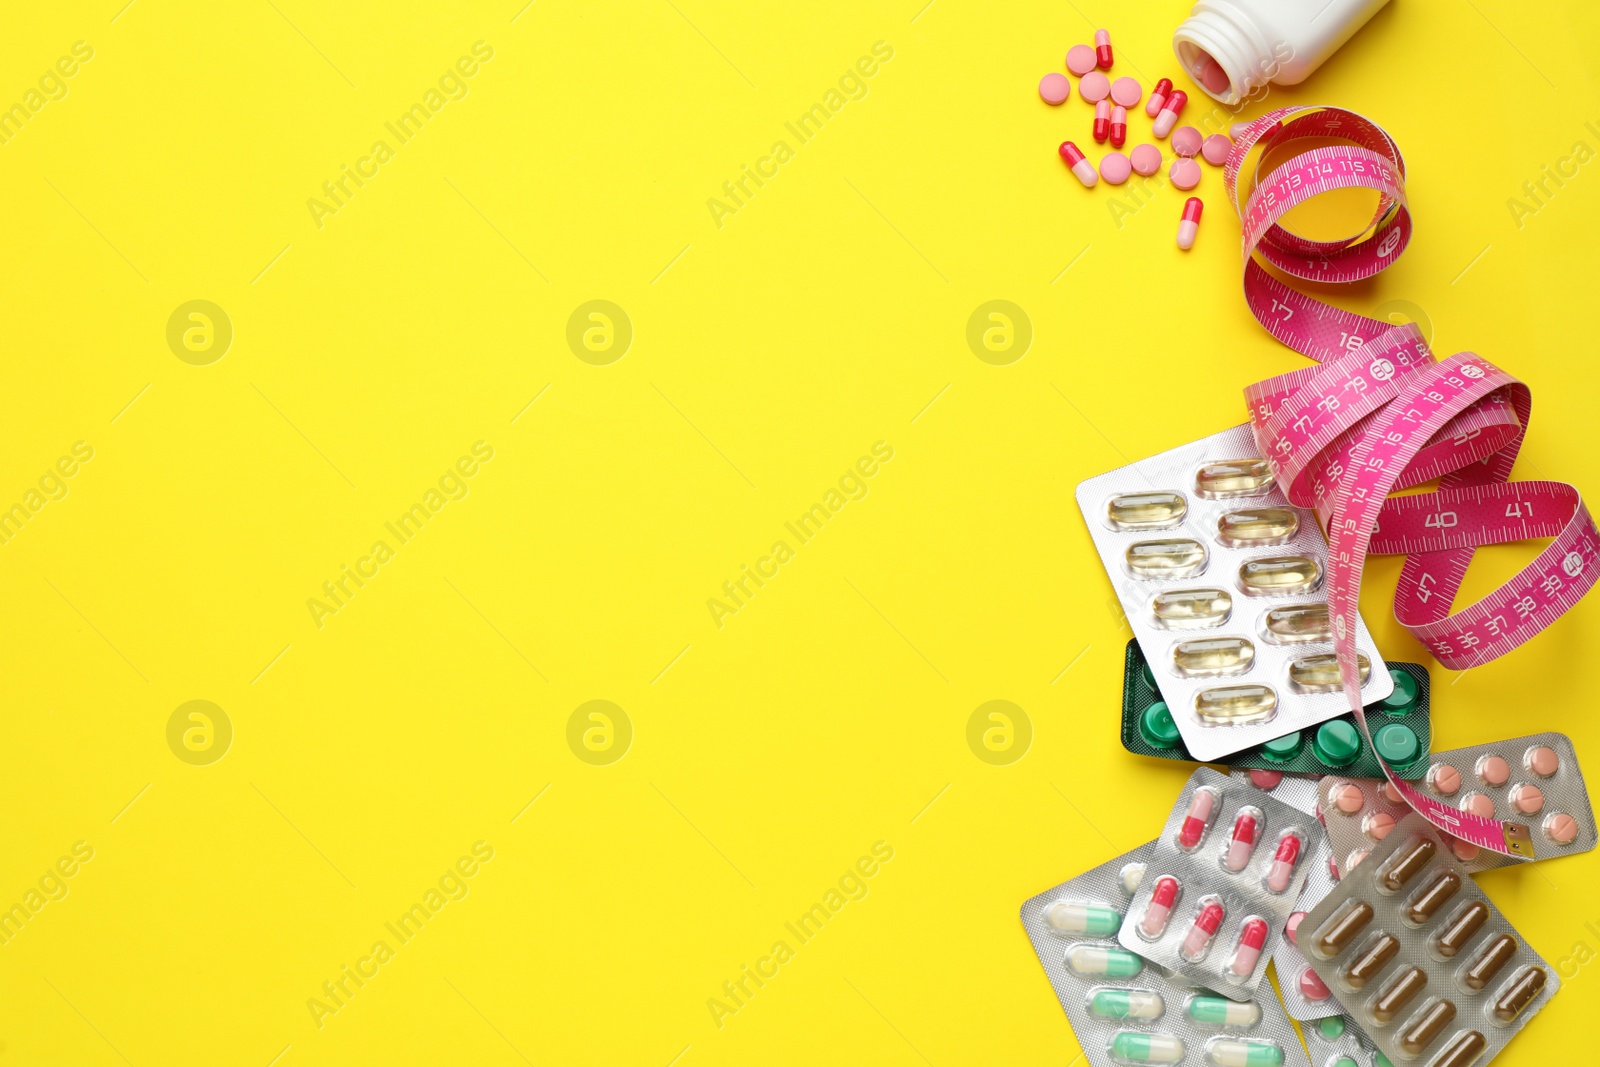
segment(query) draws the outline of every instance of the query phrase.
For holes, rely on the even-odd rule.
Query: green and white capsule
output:
[[[1090,1011],[1097,1016],[1104,1018],[1150,1020],[1158,1019],[1164,1012],[1164,1000],[1159,994],[1142,990],[1124,989],[1101,989],[1094,993],[1090,1001]]]
[[[1280,1067],[1285,1057],[1282,1048],[1272,1042],[1230,1039],[1215,1039],[1207,1048],[1207,1060],[1218,1067]]]
[[[1088,935],[1098,937],[1111,935],[1119,931],[1123,918],[1122,912],[1114,908],[1062,901],[1057,901],[1049,905],[1044,912],[1044,917],[1053,932],[1060,934]]]
[[[1179,1038],[1163,1034],[1151,1034],[1125,1032],[1115,1035],[1111,1044],[1111,1054],[1118,1062],[1130,1064],[1167,1064],[1181,1062],[1186,1052],[1185,1045]]]
[[[1143,967],[1143,960],[1135,954],[1119,948],[1110,948],[1094,945],[1077,945],[1066,952],[1065,960],[1068,966],[1074,973],[1084,976],[1104,976],[1114,978],[1131,978],[1140,973]]]
[[[1258,1023],[1261,1017],[1261,1009],[1253,1002],[1238,1002],[1215,996],[1195,996],[1187,1005],[1186,1012],[1194,1022],[1234,1029],[1251,1029]]]

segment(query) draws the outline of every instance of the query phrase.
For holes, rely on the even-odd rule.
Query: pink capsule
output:
[[[1162,108],[1168,94],[1172,92],[1173,84],[1169,78],[1161,78],[1156,84],[1145,106],[1145,112],[1149,118],[1155,118]]]
[[[1100,99],[1095,105],[1092,133],[1095,143],[1104,143],[1108,138],[1110,131],[1110,120],[1113,107],[1107,99]]]
[[[1301,847],[1300,838],[1295,834],[1286,834],[1280,843],[1266,881],[1269,889],[1276,893],[1284,892],[1291,882]]]
[[[1264,920],[1252,918],[1246,921],[1241,928],[1238,945],[1229,969],[1235,976],[1246,977],[1252,973],[1258,961],[1267,936],[1268,927]]]
[[[1097,67],[1102,70],[1111,70],[1113,63],[1113,55],[1108,30],[1100,29],[1094,34],[1096,62]]]
[[[1186,934],[1181,946],[1182,955],[1191,960],[1197,960],[1204,955],[1212,938],[1222,923],[1226,913],[1222,903],[1215,901],[1210,901],[1204,905]]]
[[[1112,146],[1119,149],[1125,144],[1127,133],[1127,115],[1126,108],[1121,106],[1114,106],[1111,110],[1109,133]]]
[[[1098,175],[1094,166],[1088,162],[1076,145],[1069,141],[1065,141],[1059,146],[1058,153],[1084,187],[1092,188],[1098,183]]]
[[[1179,846],[1186,849],[1192,849],[1198,845],[1207,827],[1215,806],[1215,796],[1210,789],[1200,788],[1194,793],[1184,821],[1181,826],[1178,839]]]
[[[1164,138],[1171,132],[1186,104],[1188,99],[1185,92],[1179,90],[1173,92],[1164,102],[1156,116],[1152,128],[1153,135],[1159,138]]]
[[[1177,236],[1177,244],[1180,249],[1187,251],[1192,247],[1196,238],[1203,209],[1203,201],[1197,197],[1189,197],[1186,202],[1183,209]]]
[[[1151,898],[1141,922],[1141,929],[1145,936],[1151,939],[1159,938],[1166,928],[1171,909],[1176,900],[1180,884],[1172,876],[1162,876],[1156,883],[1153,889]]]
[[[1223,860],[1224,865],[1229,871],[1242,871],[1248,863],[1257,840],[1257,820],[1253,814],[1241,812],[1237,818],[1233,828],[1232,839]]]

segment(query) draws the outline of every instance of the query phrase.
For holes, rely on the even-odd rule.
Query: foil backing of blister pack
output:
[[[1339,1013],[1301,1022],[1300,1026],[1313,1067],[1379,1067],[1376,1047],[1369,1041],[1350,1017]]]
[[[1144,886],[1124,919],[1117,938],[1122,946],[1192,981],[1238,1001],[1253,997],[1307,874],[1306,855],[1322,830],[1313,816],[1204,766],[1188,778],[1150,857]],[[1239,851],[1237,834],[1244,818],[1253,820],[1254,840],[1248,850]],[[1175,891],[1163,895],[1164,880],[1175,880]],[[1166,907],[1165,919],[1159,922],[1158,907]]]
[[[1280,584],[1260,596],[1252,593],[1242,578],[1242,568],[1262,569],[1266,561],[1295,557],[1311,559],[1325,580],[1327,547],[1313,511],[1291,507],[1282,489],[1269,482],[1255,492],[1202,494],[1197,487],[1200,469],[1259,455],[1247,423],[1090,479],[1078,485],[1075,496],[1121,605],[1149,662],[1190,754],[1199,761],[1212,760],[1351,711],[1335,684],[1330,691],[1302,692],[1289,679],[1292,664],[1310,657],[1332,657],[1332,641],[1300,640],[1304,633],[1267,638],[1266,615],[1274,610],[1325,604],[1321,580],[1305,588]],[[1210,589],[1224,593],[1230,607],[1203,627],[1160,622],[1155,610],[1156,596]],[[1247,668],[1223,674],[1193,674],[1214,669],[1203,664],[1184,673],[1176,661],[1179,644],[1241,638],[1250,644]],[[1202,545],[1204,558],[1178,571],[1181,576],[1136,576],[1128,555],[1150,558],[1138,545],[1175,540]],[[1112,500],[1126,495],[1155,493],[1181,496],[1182,514],[1132,528],[1119,528],[1110,515]],[[1291,536],[1241,544],[1221,532],[1225,516],[1292,513],[1295,528]],[[1357,646],[1369,663],[1370,675],[1361,692],[1364,705],[1385,698],[1394,684],[1363,622],[1358,619]],[[1197,704],[1203,693],[1215,712],[1203,720]],[[1263,688],[1271,693],[1272,709],[1265,712]],[[1199,655],[1191,658],[1208,662],[1218,657]],[[1159,514],[1164,509],[1154,506],[1144,511]]]
[[[1124,950],[1117,942],[1116,928],[1102,934],[1094,923],[1105,917],[1077,909],[1104,909],[1126,913],[1135,899],[1156,842],[1151,842],[1028,900],[1021,909],[1022,923],[1091,1067],[1123,1067],[1144,1063],[1218,1064],[1272,1062],[1291,1067],[1311,1067],[1295,1031],[1269,986],[1257,1000],[1242,1002],[1220,997]],[[1118,976],[1079,973],[1074,964],[1112,952],[1131,956],[1139,967],[1134,973]],[[1120,969],[1131,969],[1134,963],[1119,957]],[[1147,1059],[1134,1056],[1141,1048],[1151,1054]]]
[[[1535,953],[1437,839],[1434,829],[1422,816],[1412,812],[1302,920],[1299,941],[1302,953],[1365,1033],[1393,1062],[1426,1064],[1430,1067],[1481,1067],[1499,1053],[1558,990],[1560,980],[1548,963]]]

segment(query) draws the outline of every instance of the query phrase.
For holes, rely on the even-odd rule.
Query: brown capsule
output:
[[[1405,918],[1414,925],[1421,925],[1429,921],[1442,906],[1454,897],[1461,887],[1461,877],[1454,868],[1444,867],[1413,899],[1405,910]]]
[[[1378,878],[1381,885],[1391,891],[1398,891],[1430,862],[1436,852],[1436,845],[1431,838],[1417,838],[1390,856],[1378,872]]]
[[[1479,901],[1472,901],[1461,909],[1452,919],[1446,929],[1439,934],[1435,946],[1440,955],[1450,958],[1458,954],[1485,923],[1490,915],[1486,905]]]
[[[1506,1023],[1512,1022],[1532,1000],[1536,998],[1546,985],[1547,973],[1542,967],[1532,967],[1520,978],[1515,981],[1502,997],[1496,1001],[1493,1010],[1495,1018]]]
[[[1468,1031],[1446,1048],[1430,1067],[1469,1067],[1480,1057],[1487,1047],[1487,1043],[1483,1034],[1477,1031]]]
[[[1381,935],[1371,947],[1349,966],[1344,975],[1347,985],[1354,990],[1363,989],[1398,953],[1400,946],[1399,940],[1392,935],[1386,933]]]
[[[1518,947],[1516,940],[1511,935],[1503,934],[1494,939],[1463,975],[1462,982],[1469,990],[1478,991],[1484,989],[1515,954]]]
[[[1317,949],[1323,958],[1331,958],[1339,954],[1370,922],[1374,916],[1373,908],[1365,902],[1353,901],[1347,903],[1332,917],[1323,924],[1317,939]]]
[[[1414,966],[1406,969],[1383,991],[1373,1006],[1372,1013],[1374,1020],[1380,1024],[1386,1024],[1392,1021],[1415,997],[1427,984],[1427,974],[1419,968]]]
[[[1409,1055],[1419,1055],[1453,1021],[1457,1013],[1454,1003],[1447,999],[1441,999],[1424,1011],[1401,1037],[1400,1048]]]

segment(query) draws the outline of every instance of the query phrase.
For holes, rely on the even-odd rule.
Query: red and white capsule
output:
[[[1204,835],[1214,811],[1216,800],[1215,794],[1208,788],[1200,788],[1195,791],[1178,835],[1178,845],[1187,850],[1191,850],[1197,846]]]
[[[1179,89],[1171,93],[1164,101],[1154,120],[1151,132],[1158,138],[1164,138],[1170,134],[1187,102],[1187,94]]]
[[[1092,188],[1098,183],[1098,174],[1094,166],[1090,164],[1074,143],[1066,141],[1059,146],[1058,153],[1085,188]]]
[[[1233,829],[1231,840],[1223,859],[1223,865],[1230,871],[1241,871],[1247,866],[1257,841],[1258,821],[1255,815],[1249,812],[1241,812],[1236,819]]]
[[[1156,84],[1145,106],[1145,112],[1149,118],[1155,118],[1162,108],[1168,94],[1172,93],[1173,83],[1169,78],[1161,78]]]
[[[1095,105],[1092,133],[1094,142],[1104,144],[1110,134],[1112,106],[1108,99],[1101,99]]]
[[[1108,31],[1104,29],[1099,29],[1094,34],[1096,65],[1100,70],[1111,70],[1113,63],[1113,54]]]
[[[1258,918],[1247,919],[1242,926],[1237,946],[1228,970],[1235,976],[1242,978],[1250,975],[1257,964],[1266,940],[1268,929],[1266,921]]]
[[[1179,248],[1186,251],[1192,248],[1196,238],[1203,209],[1203,201],[1197,197],[1189,197],[1184,206],[1177,234],[1177,244]]]
[[[1203,906],[1184,938],[1180,950],[1184,957],[1192,961],[1196,961],[1203,957],[1209,946],[1212,939],[1224,920],[1226,912],[1224,907],[1219,901],[1211,900]]]
[[[1301,849],[1301,841],[1298,835],[1290,833],[1285,835],[1280,842],[1266,880],[1267,888],[1276,893],[1284,892],[1291,882]]]
[[[1163,876],[1155,883],[1150,900],[1140,924],[1141,931],[1148,938],[1152,940],[1159,938],[1166,928],[1172,907],[1176,901],[1179,889],[1179,882],[1172,876]]]
[[[1119,106],[1115,106],[1111,109],[1109,131],[1110,141],[1113,147],[1120,149],[1126,141],[1127,133],[1127,115],[1126,108]]]

